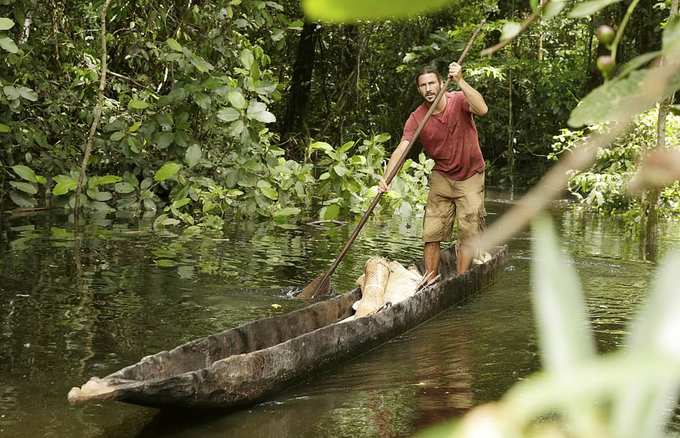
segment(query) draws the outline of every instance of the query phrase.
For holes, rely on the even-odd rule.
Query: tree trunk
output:
[[[511,197],[514,192],[515,182],[514,174],[515,160],[514,153],[515,135],[513,113],[513,100],[512,98],[513,92],[512,69],[509,69],[508,74],[509,93],[508,94],[508,143],[507,147],[508,161],[508,171],[511,187]]]
[[[304,119],[311,89],[311,84],[314,66],[316,44],[320,34],[320,24],[306,22],[303,27],[298,48],[296,60],[294,65],[286,113],[282,130],[285,136],[292,137],[303,132]]]
[[[658,225],[658,212],[660,204],[660,189],[652,189],[643,197],[642,206],[642,214],[641,231],[643,234],[642,239],[645,243],[645,255],[648,260],[656,260],[657,231]],[[670,105],[673,103],[674,95],[663,101],[659,105],[658,119],[657,126],[657,138],[656,149],[662,149],[666,147],[666,123]],[[671,5],[670,16],[671,19],[678,13],[678,0],[673,0]]]

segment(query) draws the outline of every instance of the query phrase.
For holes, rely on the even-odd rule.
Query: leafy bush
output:
[[[617,140],[610,148],[599,150],[597,161],[589,171],[571,173],[568,190],[583,204],[605,214],[610,214],[627,217],[633,220],[639,215],[640,197],[629,194],[627,187],[633,177],[637,172],[644,153],[656,146],[658,110],[656,109],[638,116],[629,132]],[[583,130],[563,129],[560,135],[554,137],[554,141],[549,159],[556,160],[563,154],[570,152],[588,132],[601,132],[607,128],[603,125],[593,125]],[[676,183],[662,190],[662,200],[660,212],[664,217],[674,216],[680,213],[677,200],[680,196],[680,185]],[[680,148],[680,116],[669,115],[667,121],[667,148]]]

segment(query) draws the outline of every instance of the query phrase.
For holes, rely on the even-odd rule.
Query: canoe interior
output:
[[[174,349],[143,358],[140,362],[123,369],[107,377],[114,379],[123,379],[129,381],[142,381],[152,379],[164,379],[177,375],[206,368],[215,362],[236,355],[249,353],[268,348],[345,319],[353,314],[352,304],[361,297],[361,290],[357,288],[349,292],[325,301],[282,315],[260,320],[217,334],[189,342]],[[453,247],[441,251],[439,270],[441,277],[440,281],[455,277],[456,257]],[[415,263],[422,273],[424,269],[422,260]]]

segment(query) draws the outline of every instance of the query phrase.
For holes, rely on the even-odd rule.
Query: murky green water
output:
[[[186,416],[117,403],[72,408],[65,399],[70,387],[81,385],[92,376],[104,376],[161,350],[250,321],[304,306],[293,294],[327,270],[354,226],[328,230],[305,226],[290,231],[270,224],[231,222],[226,237],[218,239],[152,232],[152,221],[133,217],[91,219],[81,237],[79,258],[75,256],[75,242],[67,215],[46,214],[2,217],[0,239],[0,437],[18,437],[391,437],[406,436],[425,426],[460,415],[474,405],[499,398],[514,382],[540,368],[529,300],[530,235],[525,231],[510,243],[510,261],[500,280],[481,294],[400,337],[265,404],[225,415]],[[643,305],[656,265],[639,261],[635,244],[615,222],[577,214],[565,207],[554,210],[566,246],[581,277],[601,351],[617,348],[635,311]],[[419,219],[411,224],[390,219],[381,225],[370,221],[332,279],[336,291],[349,290],[369,255],[380,254],[407,262],[421,257]],[[661,234],[662,253],[680,244],[680,226],[669,223]],[[490,192],[486,203],[492,220],[509,207],[506,195]]]

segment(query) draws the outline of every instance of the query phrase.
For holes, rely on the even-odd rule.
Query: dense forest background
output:
[[[2,0],[0,8],[0,79],[2,86],[0,101],[0,204],[8,208],[31,208],[52,205],[73,209],[79,172],[91,130],[92,153],[89,159],[81,205],[95,213],[126,209],[160,213],[155,224],[219,228],[228,215],[269,217],[284,225],[293,217],[331,219],[343,212],[362,213],[372,198],[386,158],[398,142],[406,117],[421,102],[414,86],[414,71],[428,63],[444,72],[447,64],[457,58],[482,18],[489,19],[464,64],[464,78],[483,94],[491,111],[476,121],[491,183],[515,187],[532,184],[584,132],[567,129],[570,113],[591,90],[620,73],[628,60],[661,49],[664,23],[668,20],[671,1],[639,0],[616,46],[615,65],[597,65],[612,49],[595,32],[604,24],[618,31],[631,2],[616,3],[587,16],[572,19],[566,13],[534,24],[494,57],[480,57],[480,50],[498,43],[507,21],[521,21],[532,13],[531,3],[511,1],[459,2],[433,14],[409,19],[334,24],[305,21],[299,2],[247,0],[205,2],[201,0],[69,1]],[[572,192],[604,211],[626,210],[633,202],[620,191],[621,174],[631,173],[643,152],[656,142],[656,133],[641,121],[618,153],[611,153],[598,172],[575,176]],[[416,148],[382,207],[407,216],[426,196],[425,177],[432,165]],[[678,123],[671,113],[668,135],[672,147],[677,144]],[[96,109],[100,85],[103,99],[100,125]],[[679,207],[668,202],[665,211],[671,214]]]

